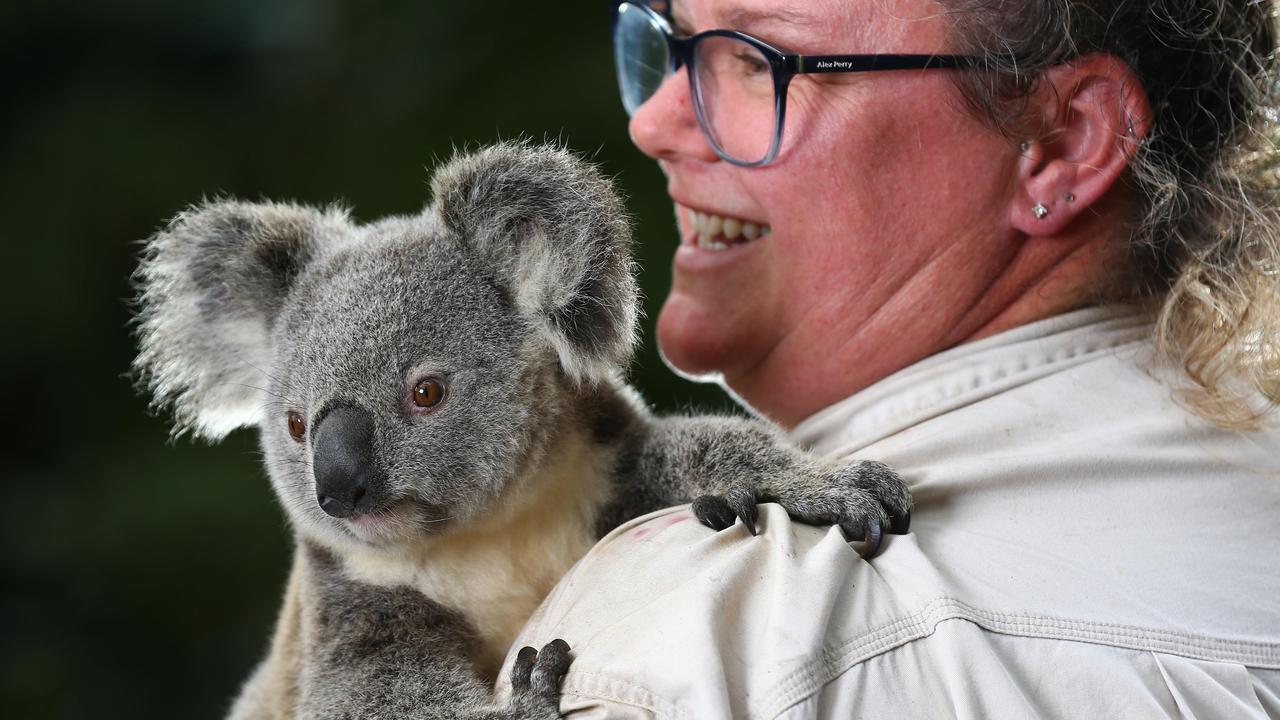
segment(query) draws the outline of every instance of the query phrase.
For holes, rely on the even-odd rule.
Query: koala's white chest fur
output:
[[[361,551],[346,556],[346,568],[354,579],[378,585],[409,585],[432,599],[466,614],[480,634],[482,645],[475,657],[484,673],[495,675],[520,628],[563,574],[595,544],[597,518],[611,491],[608,474],[613,455],[606,449],[592,444],[578,433],[572,433],[550,452],[542,468],[508,496],[483,520],[444,536],[426,538],[420,545],[403,552]]]

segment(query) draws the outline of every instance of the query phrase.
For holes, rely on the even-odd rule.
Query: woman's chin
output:
[[[718,381],[736,369],[749,366],[753,356],[752,328],[738,328],[731,322],[725,322],[733,315],[716,313],[708,304],[680,293],[673,291],[664,304],[657,321],[656,332],[659,350],[664,362],[681,376],[698,381]]]

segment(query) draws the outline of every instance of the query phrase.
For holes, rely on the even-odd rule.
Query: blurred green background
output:
[[[417,211],[426,200],[427,169],[459,147],[519,136],[559,139],[594,158],[618,181],[635,216],[648,315],[633,379],[660,410],[729,408],[719,389],[678,381],[657,357],[651,328],[668,283],[675,234],[660,172],[629,143],[614,85],[608,36],[608,3],[551,4],[414,0],[229,0],[207,3],[47,1],[0,5],[0,53],[5,71],[0,112],[0,237],[3,241],[5,424],[0,511],[4,571],[0,588],[0,716],[7,718],[218,718],[265,648],[287,572],[290,536],[255,454],[257,431],[241,430],[216,447],[167,440],[167,420],[150,416],[124,376],[134,352],[126,306],[138,243],[184,206],[210,194],[351,204],[358,219]]]

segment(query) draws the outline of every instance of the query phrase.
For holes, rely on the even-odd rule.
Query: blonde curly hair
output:
[[[1280,83],[1276,76],[1277,0],[939,0],[954,16],[959,47],[986,57],[988,72],[956,74],[957,83],[973,110],[1013,137],[1042,71],[1088,53],[1107,53],[1126,61],[1141,83],[1152,106],[1151,131],[1143,140],[1126,176],[1142,206],[1130,234],[1129,251],[1141,273],[1133,294],[1152,303],[1157,312],[1154,338],[1159,358],[1177,363],[1190,381],[1179,395],[1195,412],[1224,427],[1251,429],[1280,401],[1280,151]]]

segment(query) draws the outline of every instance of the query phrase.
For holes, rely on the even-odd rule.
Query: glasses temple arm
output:
[[[957,55],[891,54],[827,55],[796,55],[784,55],[784,63],[789,71],[796,74],[805,74],[915,69],[944,69],[973,67],[981,63],[981,59],[973,56]]]

